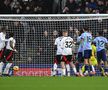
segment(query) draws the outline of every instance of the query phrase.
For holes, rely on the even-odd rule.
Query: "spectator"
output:
[[[108,13],[108,1],[106,0],[1,0],[0,3],[0,13],[3,14],[53,14],[51,13],[56,14],[60,13],[69,14],[82,14],[82,13],[86,14],[97,13],[97,12],[102,13]]]
[[[87,6],[90,8],[95,9],[97,8],[97,5],[96,0],[90,0],[90,1]]]
[[[104,2],[100,0],[98,1],[97,2],[98,8],[100,13],[104,13],[105,8],[104,3]]]
[[[63,13],[71,13],[69,14],[75,13],[75,9],[76,10],[78,5],[77,4],[75,1],[76,0],[67,0],[66,5],[64,8]]]

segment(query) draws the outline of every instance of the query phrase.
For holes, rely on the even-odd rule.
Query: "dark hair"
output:
[[[4,32],[8,29],[6,27],[1,27],[1,32]]]
[[[84,31],[89,31],[89,30],[88,26],[85,26],[84,29]]]
[[[96,42],[92,42],[92,44],[96,46]]]
[[[103,31],[100,31],[98,32],[99,36],[103,36]]]
[[[79,32],[79,37],[83,32],[84,34],[84,30],[82,28]]]
[[[59,31],[58,34],[59,37],[62,36],[62,31]]]
[[[9,37],[14,37],[14,33],[9,33]]]

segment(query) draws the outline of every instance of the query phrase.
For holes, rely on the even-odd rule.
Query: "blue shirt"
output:
[[[95,38],[94,41],[96,44],[97,51],[101,51],[99,50],[105,49],[105,44],[108,43],[108,41],[105,37],[101,36],[99,36]]]
[[[81,36],[83,46],[83,50],[92,50],[92,46],[91,45],[92,41],[92,37],[91,33],[87,32],[84,32]]]
[[[80,43],[78,48],[78,52],[83,52],[83,45],[81,41],[81,37],[80,35],[77,39],[77,42]]]

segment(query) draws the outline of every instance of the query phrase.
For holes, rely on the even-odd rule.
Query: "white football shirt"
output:
[[[63,37],[63,39],[61,41],[62,53],[62,55],[72,55],[72,52],[73,40],[72,38],[68,36],[69,37]]]
[[[62,50],[61,45],[61,41],[63,37],[59,37],[57,38],[56,39],[54,45],[57,45],[57,48],[56,55],[62,55]]]
[[[13,47],[15,47],[15,43],[16,43],[15,39],[12,37],[8,39],[7,42],[6,49],[13,50],[10,45],[11,40],[13,43]]]
[[[5,37],[6,35],[2,32],[0,34],[0,50],[2,50],[5,46],[5,40],[6,42]]]

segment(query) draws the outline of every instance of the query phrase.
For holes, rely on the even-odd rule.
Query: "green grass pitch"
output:
[[[108,78],[106,77],[0,77],[0,90],[108,90]]]

